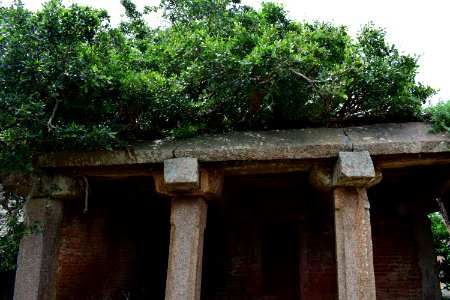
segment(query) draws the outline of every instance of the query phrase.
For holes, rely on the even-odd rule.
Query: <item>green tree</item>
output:
[[[370,24],[361,29],[355,40],[349,36],[346,27],[321,22],[303,23],[291,20],[281,5],[265,2],[259,11],[242,4],[237,0],[163,0],[159,6],[147,8],[140,13],[131,0],[121,0],[127,17],[116,29],[110,26],[107,12],[73,4],[69,7],[63,6],[59,0],[50,0],[37,12],[28,11],[18,0],[11,7],[0,7],[0,174],[14,170],[33,171],[33,158],[47,151],[110,149],[126,145],[134,140],[167,137],[184,137],[206,132],[271,129],[344,124],[351,122],[375,122],[417,120],[422,114],[422,105],[435,90],[414,81],[418,66],[416,57],[402,54],[385,40],[385,31]],[[159,10],[166,20],[166,26],[151,28],[144,20],[144,13]]]
[[[415,82],[418,58],[400,54],[396,48],[386,43],[384,30],[368,25],[362,28],[355,41],[348,35],[345,27],[320,22],[302,23],[290,20],[281,6],[266,2],[259,11],[231,0],[164,0],[159,7],[146,9],[162,11],[170,25],[162,28],[150,28],[143,19],[143,15],[130,0],[122,0],[128,19],[117,28],[111,28],[105,11],[74,5],[66,8],[57,0],[51,0],[38,12],[27,11],[19,1],[14,6],[1,8],[0,65],[0,145],[0,171],[16,168],[31,169],[33,157],[44,151],[107,148],[119,146],[134,139],[191,135],[204,132],[313,126],[359,120],[393,121],[417,119],[421,113],[421,105],[435,90]]]
[[[426,108],[425,111],[427,117],[432,124],[431,131],[436,132],[445,132],[450,135],[450,100],[445,101],[439,101],[436,105]]]

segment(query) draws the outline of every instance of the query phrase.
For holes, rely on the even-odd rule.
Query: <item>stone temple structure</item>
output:
[[[133,299],[204,300],[243,299],[287,300],[296,299],[441,299],[436,261],[427,214],[438,210],[435,199],[449,200],[450,182],[450,135],[429,133],[425,123],[402,123],[343,128],[324,128],[258,132],[242,132],[198,137],[190,139],[143,142],[125,150],[93,153],[52,153],[40,158],[37,164],[41,171],[40,175],[26,178],[12,175],[4,179],[3,186],[31,196],[25,206],[27,222],[41,221],[43,231],[27,236],[21,242],[15,288],[15,299]]]

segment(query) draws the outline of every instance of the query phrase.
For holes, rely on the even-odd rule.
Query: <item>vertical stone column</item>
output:
[[[221,191],[223,180],[221,171],[200,169],[196,158],[177,158],[164,161],[164,174],[155,176],[156,189],[160,194],[172,196],[171,221],[171,232],[169,250],[169,256],[165,300],[200,300],[204,230],[206,225],[207,211],[206,199],[217,197]]]
[[[373,261],[369,205],[366,189],[380,181],[381,175],[376,173],[368,151],[359,152],[340,152],[334,170],[316,168],[311,171],[311,183],[315,186],[333,191],[333,196],[335,215],[336,253],[338,280],[338,289],[339,299],[376,299],[375,279]]]
[[[172,200],[171,220],[171,232],[167,280],[166,285],[166,299],[200,299],[202,267],[203,241],[204,230],[206,225],[207,205],[203,198],[194,198],[192,199],[176,199]]]
[[[55,264],[57,256],[55,254],[56,248],[54,243],[57,239],[57,230],[59,226],[62,215],[63,207],[63,202],[59,200],[52,200],[48,198],[30,198],[24,207],[28,226],[36,223],[42,226],[42,230],[23,237],[20,243],[16,275],[14,294],[14,299],[18,300],[23,299],[55,299],[51,296],[54,292]]]
[[[81,186],[74,180],[68,177],[60,176],[54,176],[50,177],[45,175],[38,177],[31,177],[25,178],[15,174],[10,176],[3,181],[5,188],[19,191],[20,193],[32,197],[24,204],[25,222],[29,225],[38,224],[42,227],[39,231],[25,236],[20,243],[14,292],[14,300],[55,299],[55,283],[57,268],[57,253],[59,248],[58,241],[58,230],[63,211],[63,200],[78,198],[82,196]]]
[[[375,292],[375,282],[373,262],[371,231],[370,221],[369,204],[365,188],[347,187],[339,187],[334,190],[335,220],[336,247],[339,299],[376,299]]]

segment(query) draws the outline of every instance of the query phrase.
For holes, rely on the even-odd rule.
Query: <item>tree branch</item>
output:
[[[53,108],[52,114],[47,123],[48,132],[49,132],[55,127],[52,125],[52,121],[54,118],[56,113],[60,100],[56,100],[55,106]]]

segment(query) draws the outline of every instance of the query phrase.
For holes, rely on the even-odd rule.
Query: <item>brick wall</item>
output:
[[[421,271],[418,265],[417,251],[414,235],[414,229],[411,220],[407,216],[403,216],[396,211],[394,207],[375,208],[372,211],[373,245],[374,266],[376,281],[376,289],[377,297],[381,299],[422,299],[422,279]]]
[[[264,254],[263,227],[265,220],[288,220],[295,220],[299,225],[299,252],[298,256],[299,274],[300,299],[337,299],[337,276],[335,250],[334,213],[330,194],[306,189],[302,189],[302,194],[298,195],[295,191],[281,195],[260,194],[256,192],[252,195],[259,202],[247,203],[243,198],[241,204],[223,206],[211,204],[205,239],[204,272],[202,299],[264,299],[265,283],[263,258]],[[377,298],[384,299],[421,299],[422,291],[422,277],[418,262],[418,251],[414,233],[414,221],[409,213],[408,202],[404,203],[400,196],[388,194],[392,190],[384,188],[386,192],[370,194],[374,262]],[[275,299],[292,299],[287,297]]]
[[[59,266],[57,280],[58,289],[57,294],[57,299],[100,299],[117,297],[126,292],[133,286],[133,276],[135,263],[136,249],[135,241],[127,235],[126,224],[120,222],[120,218],[115,221],[119,223],[111,222],[114,212],[104,199],[94,194],[91,198],[89,212],[83,213],[83,203],[67,203],[65,208],[60,230],[61,242],[59,257]],[[108,198],[108,194],[103,194],[103,197]],[[116,201],[110,198],[113,203]]]
[[[271,267],[264,266],[264,246],[264,227],[267,222],[286,222],[298,225],[298,259],[293,257],[293,263],[298,265],[298,287],[300,296],[276,299],[337,299],[337,284],[333,208],[330,194],[316,191],[307,185],[289,190],[261,191],[253,190],[246,192],[241,190],[220,202],[210,202],[205,237],[202,288],[202,300],[233,300],[268,299],[267,280],[281,280],[270,275]],[[132,299],[163,299],[164,295],[169,237],[169,223],[170,201],[156,197],[153,191],[137,191],[134,187],[120,186],[93,187],[88,213],[83,213],[83,202],[67,202],[65,208],[60,230],[61,238],[57,284],[58,299],[123,299],[125,293],[130,293]],[[375,189],[370,196],[377,299],[421,299],[421,272],[417,262],[417,251],[412,220],[399,196],[380,193]]]
[[[150,192],[136,193],[132,191],[136,188],[111,184],[110,186],[93,186],[89,201],[89,209],[87,213],[83,213],[84,205],[83,201],[66,202],[65,208],[59,232],[61,237],[58,262],[57,289],[57,299],[123,299],[127,296],[133,299],[148,299],[148,295],[160,297],[164,294],[169,234],[169,212],[170,202],[166,199],[160,199]]]
[[[218,216],[213,214],[209,214],[209,220],[205,236],[204,258],[203,262],[202,299],[209,300],[242,299],[257,299],[261,297],[261,276],[260,255],[259,238],[257,234],[252,234],[252,227],[258,225],[250,221],[215,222],[213,218]]]
[[[313,198],[314,200],[309,203],[307,216],[300,231],[301,236],[300,243],[300,265],[301,299],[318,299],[337,299],[337,275],[335,251],[334,220],[333,210],[331,198],[331,194],[326,193],[316,192]]]
[[[300,188],[290,191],[264,192],[259,194],[256,190],[248,195],[241,191],[241,198],[232,205],[221,206],[214,203],[210,205],[207,228],[205,234],[205,242],[203,266],[202,299],[211,300],[234,299],[238,300],[265,299],[289,300],[294,299],[337,299],[336,266],[335,262],[332,205],[329,195],[317,195],[313,189]],[[286,272],[298,271],[297,284],[290,282],[283,283],[286,274],[281,273],[276,264],[268,263],[266,255],[279,255],[275,248],[282,244],[298,248],[297,258],[291,250],[286,252],[292,264]],[[267,233],[268,226],[272,226],[278,230],[281,237],[286,233],[280,231],[285,226],[289,234],[280,238],[280,244],[270,245],[271,241],[277,243],[276,232]],[[294,238],[297,231],[297,243],[285,243],[287,239]],[[281,258],[280,265],[287,261]]]

